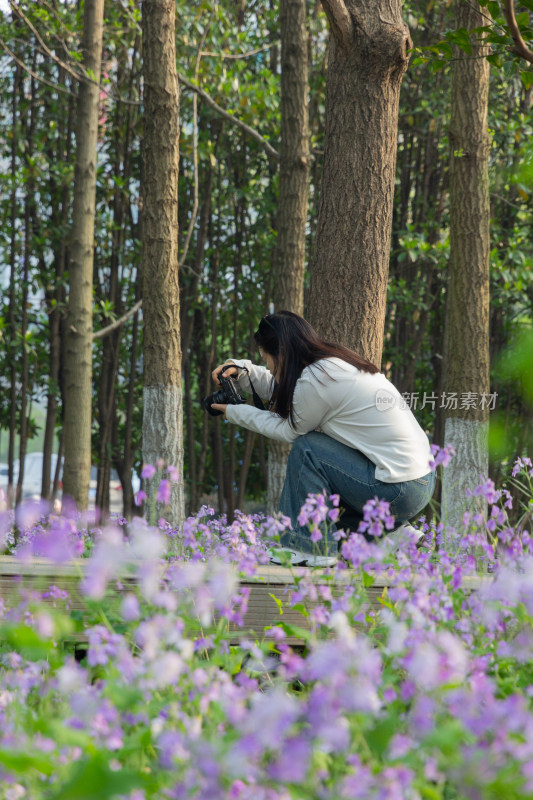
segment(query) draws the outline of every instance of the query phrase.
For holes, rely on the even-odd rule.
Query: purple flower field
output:
[[[382,545],[394,524],[387,504],[377,498],[368,503],[361,533],[335,532],[342,557],[336,568],[325,572],[296,568],[284,602],[302,614],[302,630],[287,623],[283,613],[259,640],[248,636],[234,646],[229,626],[243,626],[249,594],[238,582],[260,571],[288,520],[240,515],[230,525],[205,506],[176,531],[164,522],[112,520],[101,526],[66,507],[60,517],[35,504],[0,514],[0,550],[29,562],[37,555],[60,563],[86,557],[80,588],[86,603],[84,614],[72,610],[68,592],[49,585],[37,594],[21,585],[17,601],[0,602],[0,800],[88,800],[92,798],[238,800],[353,800],[504,800],[533,797],[533,553],[531,545],[532,461],[518,459],[509,480],[523,492],[523,514],[513,527],[509,522],[511,494],[487,481],[472,494],[479,508],[465,515],[463,532],[443,531],[440,522],[421,522],[433,547],[418,548],[407,540],[396,553]],[[310,496],[301,513],[318,542],[338,516],[338,497]],[[367,588],[377,577],[389,578],[377,611],[368,606]],[[477,570],[486,576],[479,589],[470,592],[468,580]],[[177,476],[168,473],[158,494],[162,503]],[[88,649],[75,652],[69,641],[82,632]],[[449,452],[435,452],[435,466],[446,464]],[[306,643],[294,648],[286,641],[295,635]]]

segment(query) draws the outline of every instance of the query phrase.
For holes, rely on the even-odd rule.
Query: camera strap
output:
[[[251,379],[248,369],[243,367],[239,367],[237,368],[247,372],[248,378],[252,392],[252,396],[255,407],[261,410],[266,410],[265,406],[263,402],[257,393]]]

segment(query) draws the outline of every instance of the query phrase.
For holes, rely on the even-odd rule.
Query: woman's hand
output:
[[[213,370],[212,374],[212,378],[215,383],[220,386],[219,376],[220,372],[224,370],[224,376],[227,377],[238,374],[238,368],[231,362],[226,362],[223,364],[218,366]],[[230,369],[225,369],[229,364],[233,367]],[[216,407],[214,404],[212,407]]]
[[[226,413],[227,405],[229,404],[211,404],[211,409],[216,409],[223,412],[223,418],[226,419]]]

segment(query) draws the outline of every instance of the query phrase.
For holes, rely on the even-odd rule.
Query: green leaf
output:
[[[463,746],[464,730],[460,722],[456,720],[451,719],[443,721],[434,728],[426,738],[426,744],[437,749],[447,758],[452,757]]]
[[[143,693],[138,689],[131,687],[125,687],[121,685],[114,684],[110,682],[104,692],[104,696],[108,697],[116,708],[122,711],[130,710],[138,706],[143,704]]]
[[[521,71],[520,75],[523,85],[527,91],[533,84],[533,72],[529,71]]]
[[[298,603],[291,607],[291,609],[296,611],[300,613],[305,617],[309,617],[309,613],[306,607],[303,603]]]
[[[525,11],[527,12],[523,12],[516,14],[516,21],[519,27],[522,28],[527,27],[529,24],[529,12]]]
[[[307,642],[312,638],[310,631],[288,623],[284,622],[280,622],[279,625],[285,632],[289,636],[300,639]]]
[[[145,782],[144,776],[124,768],[116,771],[110,769],[107,756],[98,752],[93,755],[74,765],[72,779],[53,796],[51,800],[109,800],[119,794],[123,795],[136,788],[141,788]]]
[[[278,608],[279,614],[283,616],[283,604],[282,600],[271,593],[269,593],[269,595],[275,602]]]
[[[363,585],[366,589],[367,588],[373,585],[374,581],[374,576],[364,571],[363,572]]]
[[[502,64],[502,59],[500,55],[495,53],[488,56],[487,57],[487,61],[497,67],[500,68]]]
[[[220,653],[219,651],[215,651],[211,656],[211,662],[222,669],[230,675],[235,675],[240,672],[242,668],[243,658],[242,652],[238,652],[238,648],[233,648],[229,653]]]
[[[398,718],[395,714],[380,721],[370,730],[365,733],[366,740],[371,750],[377,757],[381,759],[390,741],[398,728]]]
[[[12,649],[18,652],[25,658],[32,661],[46,659],[54,648],[53,642],[40,637],[34,629],[26,625],[21,624],[19,625],[7,625],[0,627],[0,638],[7,642]]]
[[[452,42],[465,52],[468,54],[472,54],[472,47],[470,39],[470,34],[466,28],[459,28],[458,30],[445,34],[448,41]]]
[[[442,800],[442,792],[437,788],[429,784],[425,784],[421,786],[417,786],[420,792],[421,796],[425,800]]]
[[[0,763],[9,771],[23,774],[33,769],[46,775],[51,775],[54,770],[54,768],[49,759],[47,759],[42,755],[35,755],[4,749],[0,749]]]

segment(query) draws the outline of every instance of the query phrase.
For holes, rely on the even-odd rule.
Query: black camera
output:
[[[236,405],[248,402],[240,393],[237,381],[231,377],[224,377],[224,370],[222,370],[218,377],[221,387],[220,389],[201,399],[201,406],[212,416],[217,416],[222,414],[223,412],[217,409],[214,409],[210,406],[214,403],[219,404],[227,404]],[[229,365],[226,369],[231,367],[234,365]]]

